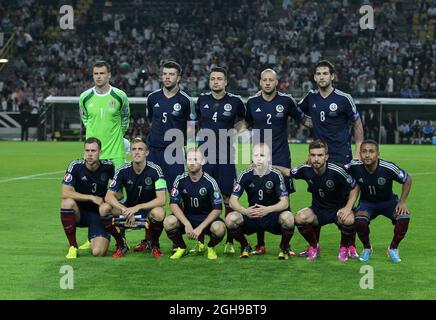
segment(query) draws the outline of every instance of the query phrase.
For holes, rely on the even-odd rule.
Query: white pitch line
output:
[[[54,172],[49,172],[32,175],[26,176],[17,177],[8,179],[0,180],[0,183],[10,182],[11,181],[22,180],[31,179],[35,177],[39,177],[41,176],[48,175],[57,174],[65,172],[66,171],[56,171]]]
[[[33,175],[18,177],[0,177],[1,178],[6,178],[8,179],[0,180],[0,183],[21,180],[57,180],[61,179],[59,177],[47,178],[38,178],[45,175],[49,175],[63,173],[66,171],[56,171],[54,172],[50,172],[37,174]],[[436,172],[421,172],[417,173],[408,173],[413,176],[428,175],[435,175],[436,173]]]
[[[436,173],[436,172],[420,172],[418,173],[410,173],[411,176],[422,175],[435,175]]]

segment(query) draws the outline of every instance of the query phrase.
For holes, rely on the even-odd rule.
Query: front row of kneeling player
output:
[[[227,215],[224,222],[220,217],[222,208],[222,196],[216,181],[201,169],[205,159],[198,149],[187,150],[187,164],[188,172],[178,176],[170,190],[171,215],[165,217],[165,210],[167,186],[160,167],[147,160],[148,146],[140,139],[133,139],[131,146],[131,162],[121,167],[116,173],[111,162],[98,160],[102,145],[98,139],[90,138],[85,141],[85,159],[72,161],[64,177],[62,189],[61,220],[70,245],[67,258],[72,259],[78,256],[78,247],[75,236],[76,226],[87,227],[91,251],[94,256],[106,255],[111,234],[116,242],[115,258],[121,257],[129,250],[124,237],[124,227],[134,228],[145,225],[145,239],[134,248],[136,252],[150,250],[156,259],[162,256],[159,244],[159,238],[164,228],[173,243],[172,259],[178,259],[189,253],[182,234],[197,241],[197,247],[190,252],[202,253],[206,252],[209,259],[217,259],[215,247],[224,237],[226,230],[241,244],[241,258],[249,257],[252,250],[245,236],[261,231],[267,231],[281,236],[278,259],[285,259],[296,254],[289,248],[295,225],[308,244],[308,248],[301,254],[309,260],[316,260],[320,254],[320,246],[313,227],[334,223],[338,226],[341,236],[338,259],[343,262],[349,258],[368,261],[373,251],[369,239],[369,222],[380,214],[391,219],[394,226],[394,236],[386,252],[393,262],[400,262],[398,246],[407,231],[410,217],[406,205],[406,199],[411,187],[411,177],[403,170],[394,164],[379,158],[379,147],[375,141],[367,140],[362,143],[360,151],[361,160],[354,160],[345,167],[328,161],[328,147],[322,141],[316,140],[309,145],[309,162],[291,170],[269,165],[271,153],[267,144],[255,144],[253,148],[252,165],[239,175],[230,198],[230,206],[234,211]],[[287,189],[284,182],[284,176],[305,180],[312,195],[312,205],[298,211],[294,218],[290,210]],[[393,180],[403,184],[400,200],[392,191]],[[359,259],[355,244],[356,231],[364,247]],[[248,198],[248,207],[244,207],[239,200],[245,190]],[[357,209],[352,209],[360,192],[360,199]],[[211,236],[209,242],[204,244],[204,234]],[[121,201],[122,196],[125,189],[126,198]],[[107,191],[108,179],[112,180]]]

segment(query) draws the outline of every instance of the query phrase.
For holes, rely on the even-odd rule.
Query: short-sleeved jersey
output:
[[[312,193],[312,204],[322,209],[340,209],[346,205],[350,191],[356,186],[356,183],[352,176],[348,174],[344,167],[333,163],[327,162],[327,168],[323,175],[319,176],[317,175],[312,167],[308,165],[302,165],[291,170],[292,178],[305,180],[308,185],[308,192]]]
[[[174,184],[170,194],[170,203],[180,205],[182,209],[186,214],[197,215],[206,215],[210,214],[212,210],[222,210],[222,198],[220,190],[215,180],[211,176],[204,172],[202,177],[198,181],[194,182],[190,178],[188,172],[178,176],[174,182]]]
[[[299,106],[303,112],[312,118],[313,128],[313,134],[315,139],[319,139],[327,143],[329,150],[329,160],[332,162],[337,162],[341,164],[347,164],[352,160],[350,133],[350,123],[355,121],[360,118],[357,109],[351,96],[337,89],[336,89],[327,97],[323,99],[318,90],[314,91],[312,90],[299,102]]]
[[[87,90],[80,95],[79,104],[79,108],[81,119],[86,130],[86,138],[95,137],[101,141],[102,147],[101,159],[125,158],[124,142],[123,137],[129,126],[130,120],[130,109],[128,100],[126,95],[123,91],[111,86],[109,92],[103,95],[97,93],[94,88]]]
[[[227,164],[229,160],[229,155],[233,147],[233,141],[227,138],[223,141],[219,140],[219,129],[229,130],[234,128],[234,124],[240,120],[245,118],[246,112],[245,106],[240,97],[227,92],[223,98],[218,100],[214,98],[211,92],[208,92],[200,95],[197,102],[197,114],[199,118],[199,126],[200,130],[198,135],[201,136],[202,129],[207,129],[211,130],[215,133],[216,151],[216,159],[219,160],[219,152],[222,150],[227,150],[226,160],[227,158]],[[206,142],[208,138],[205,138],[205,141],[200,141],[200,145]],[[210,156],[207,152],[206,156]]]
[[[293,97],[289,95],[277,92],[276,96],[270,101],[264,100],[262,96],[258,96],[250,97],[247,102],[247,107],[246,120],[248,124],[252,123],[252,128],[260,130],[260,142],[264,142],[265,138],[265,129],[269,129],[272,130],[272,165],[281,165],[286,167],[290,167],[290,154],[288,140],[288,117],[293,117],[297,122],[304,118],[304,114],[297,104]]]
[[[177,129],[182,132],[186,144],[187,128],[187,123],[191,120],[196,120],[195,109],[195,105],[191,97],[184,92],[180,90],[173,96],[171,98],[167,98],[163,92],[163,88],[150,93],[147,99],[147,117],[152,125],[148,140],[150,145],[157,148],[164,148],[171,144],[175,138],[171,137],[172,141],[165,141],[164,138],[167,131],[171,129]]]
[[[353,160],[350,164],[349,171],[350,173],[356,181],[360,188],[360,200],[377,203],[396,199],[397,197],[393,192],[392,187],[393,181],[397,181],[398,183],[403,184],[408,180],[408,173],[391,162],[379,159],[376,170],[372,174],[367,171],[362,161],[358,160]]]
[[[281,197],[287,197],[288,193],[286,187],[283,176],[277,169],[270,167],[268,173],[260,177],[255,171],[254,168],[249,168],[243,171],[239,176],[234,186],[232,194],[240,198],[245,190],[247,194],[249,206],[252,206],[256,204],[267,206],[275,205],[279,202]]]
[[[134,171],[132,162],[124,165],[116,172],[113,180],[108,189],[116,193],[123,188],[126,190],[127,198],[124,204],[127,207],[131,207],[139,204],[146,203],[156,198],[156,191],[166,191],[166,183],[161,168],[157,165],[149,161],[148,160],[143,171],[139,175]]]
[[[105,197],[108,187],[108,183],[110,179],[113,179],[115,169],[112,161],[102,160],[100,161],[100,165],[96,171],[90,171],[86,166],[85,160],[81,159],[82,160],[73,160],[69,165],[64,176],[62,183],[69,186],[73,187],[77,193],[93,195],[103,198]],[[81,202],[80,204],[94,209],[98,209],[97,205],[91,202]]]

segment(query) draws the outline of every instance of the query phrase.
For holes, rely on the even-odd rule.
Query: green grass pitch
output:
[[[316,262],[309,262],[302,258],[292,258],[286,261],[278,261],[277,256],[279,237],[266,233],[267,255],[241,260],[238,255],[228,256],[223,255],[223,242],[217,248],[219,258],[215,261],[208,261],[206,257],[189,256],[178,261],[170,261],[169,256],[171,245],[164,232],[161,237],[161,244],[165,256],[158,261],[147,255],[130,252],[124,259],[113,259],[109,256],[101,258],[93,258],[89,252],[82,252],[78,259],[71,261],[64,259],[68,246],[59,218],[60,182],[70,160],[82,157],[82,144],[77,142],[0,142],[0,299],[233,299],[436,299],[436,252],[434,243],[436,226],[436,146],[381,146],[382,158],[396,163],[412,174],[413,184],[408,204],[412,217],[408,234],[399,247],[403,262],[394,266],[384,253],[392,237],[392,226],[386,218],[380,216],[371,225],[371,237],[374,249],[373,257],[367,265],[372,266],[374,274],[374,289],[364,289],[360,288],[361,278],[366,275],[360,272],[364,264],[358,261],[339,262],[337,258],[339,232],[333,224],[323,228],[321,234],[322,254]],[[291,207],[293,212],[310,204],[310,196],[306,191],[305,183],[297,181],[297,192],[291,196]],[[61,268],[68,264],[74,269],[74,290],[60,289]],[[307,155],[307,145],[292,145],[293,166],[301,163]],[[290,244],[297,253],[307,246],[297,230]],[[132,248],[143,236],[143,230],[127,232],[128,242]],[[85,229],[78,229],[78,242],[82,243],[86,237]],[[398,194],[402,188],[396,183],[395,189]],[[110,246],[110,253],[114,252],[114,240]],[[255,244],[255,236],[250,236],[251,243]],[[363,247],[357,239],[358,251]]]

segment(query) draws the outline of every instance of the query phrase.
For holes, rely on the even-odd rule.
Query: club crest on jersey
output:
[[[108,175],[105,173],[103,173],[100,177],[101,181],[105,182],[106,181],[108,180]]]
[[[230,104],[225,104],[224,106],[224,110],[228,112],[232,110],[232,105]]]
[[[171,193],[171,197],[176,197],[179,193],[178,189],[176,188],[172,188]]]
[[[72,181],[72,175],[70,173],[66,173],[64,177],[64,181],[68,183]]]
[[[350,185],[353,181],[353,178],[350,176],[347,177],[347,181]]]
[[[330,189],[332,189],[334,186],[335,185],[333,181],[331,180],[327,180],[326,182],[326,186]]]
[[[271,181],[267,181],[265,185],[267,189],[272,189],[274,187],[274,183]]]
[[[203,196],[207,194],[207,189],[203,187],[199,190],[199,194],[202,196]]]
[[[213,194],[215,199],[220,199],[221,197],[221,196],[220,192],[216,191],[215,190],[214,194]]]
[[[384,185],[386,183],[386,179],[382,177],[379,177],[377,181],[379,183],[377,184],[381,186]]]
[[[239,183],[235,183],[234,187],[233,188],[233,192],[239,192],[241,189],[241,185]]]
[[[337,104],[333,103],[331,103],[329,107],[329,109],[333,112],[337,110],[338,108]]]
[[[114,109],[115,105],[115,101],[113,100],[112,99],[109,103],[109,108]]]
[[[284,109],[283,105],[277,105],[276,107],[276,111],[280,113],[284,111]]]
[[[145,180],[145,184],[149,186],[150,185],[154,182],[153,181],[151,177],[147,177]]]
[[[181,110],[181,105],[178,103],[176,103],[173,107],[174,111],[178,112],[179,111]]]

